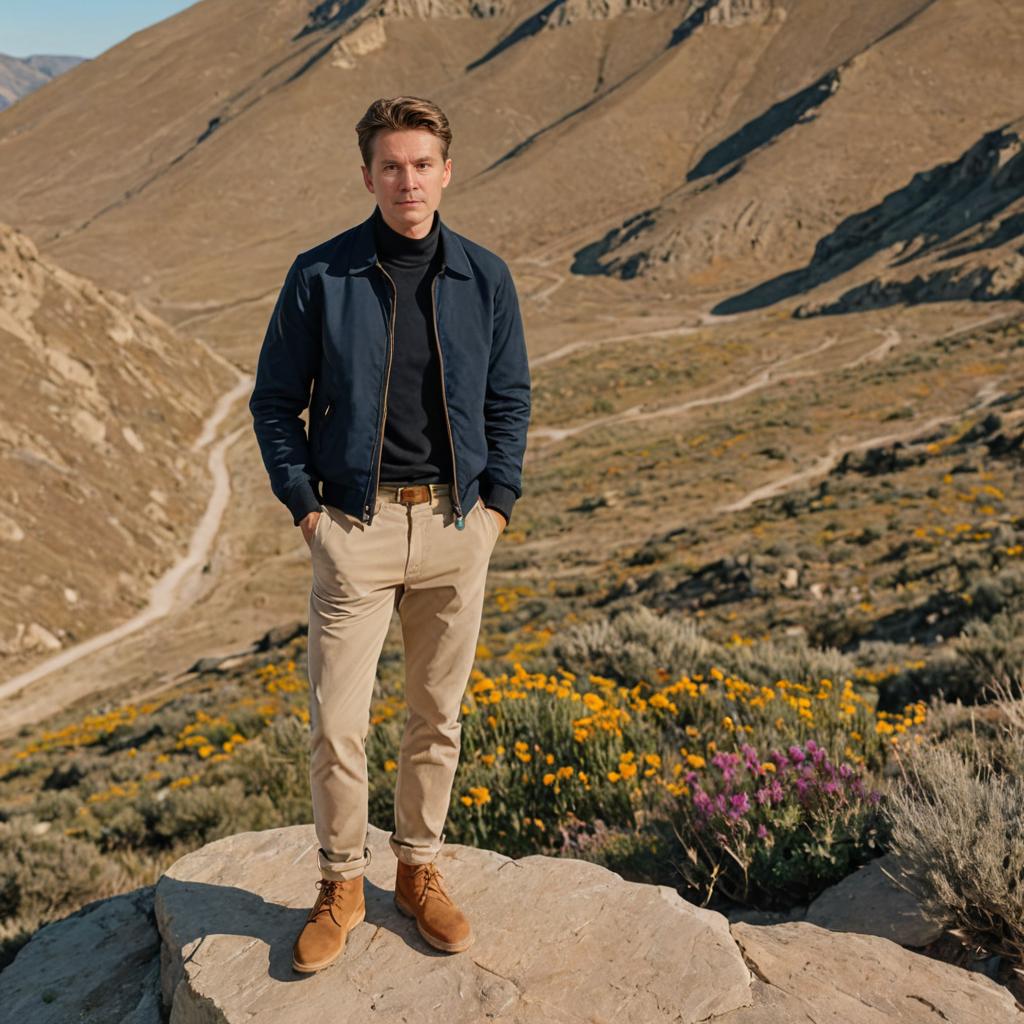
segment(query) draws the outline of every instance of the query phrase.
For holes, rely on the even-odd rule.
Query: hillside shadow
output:
[[[839,84],[839,72],[833,69],[802,90],[774,104],[760,115],[749,121],[737,131],[706,152],[685,177],[688,182],[716,173],[732,163],[769,144],[795,126],[813,120],[815,111],[835,93]]]
[[[340,25],[357,13],[366,6],[367,0],[326,0],[312,7],[307,16],[306,24],[292,37],[292,41],[298,40],[309,34],[334,28]]]
[[[565,0],[551,0],[548,4],[517,25],[513,30],[501,39],[489,50],[480,57],[466,65],[464,69],[467,72],[471,71],[493,59],[506,50],[520,42],[535,35],[543,29],[551,13],[558,8],[564,5]]]
[[[915,174],[905,186],[885,196],[880,203],[846,218],[830,233],[818,241],[808,265],[776,276],[715,305],[710,312],[718,315],[740,313],[763,308],[811,290],[838,277],[885,250],[898,247],[899,256],[891,262],[896,268],[936,250],[954,237],[987,223],[1024,195],[1024,147],[1001,167],[1001,155],[1006,148],[1021,146],[1017,134],[1005,126],[987,133],[958,159]],[[1016,214],[1000,223],[984,240],[960,248],[960,254],[1005,243],[1024,233],[1024,214]],[[873,282],[850,291],[851,301],[887,302],[885,289]],[[904,292],[891,296],[893,302],[905,300]],[[871,289],[880,292],[872,301]]]

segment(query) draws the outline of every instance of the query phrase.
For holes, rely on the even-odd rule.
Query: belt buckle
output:
[[[405,485],[401,486],[397,489],[396,498],[401,503],[409,505],[430,500],[430,485],[418,484],[416,485]],[[416,496],[410,496],[406,499],[405,492],[407,491],[413,492]],[[422,493],[425,489],[427,493],[425,498]]]

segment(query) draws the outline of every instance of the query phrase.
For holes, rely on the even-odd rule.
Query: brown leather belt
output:
[[[377,490],[381,496],[391,498],[406,505],[429,502],[436,496],[449,493],[449,484],[432,483],[430,484],[409,484],[405,485],[391,484],[381,484]]]

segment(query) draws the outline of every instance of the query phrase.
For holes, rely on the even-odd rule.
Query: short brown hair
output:
[[[452,134],[447,117],[437,105],[425,99],[409,96],[399,96],[389,99],[381,98],[374,101],[356,125],[358,143],[365,166],[370,169],[373,153],[372,142],[377,133],[383,130],[416,129],[427,129],[441,141],[442,161],[447,161]]]

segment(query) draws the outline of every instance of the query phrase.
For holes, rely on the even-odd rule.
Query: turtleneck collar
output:
[[[434,211],[431,229],[421,238],[412,238],[398,232],[388,225],[381,212],[379,205],[375,205],[373,213],[374,232],[380,260],[403,266],[416,266],[429,263],[438,249],[440,232],[440,218],[438,210]]]

